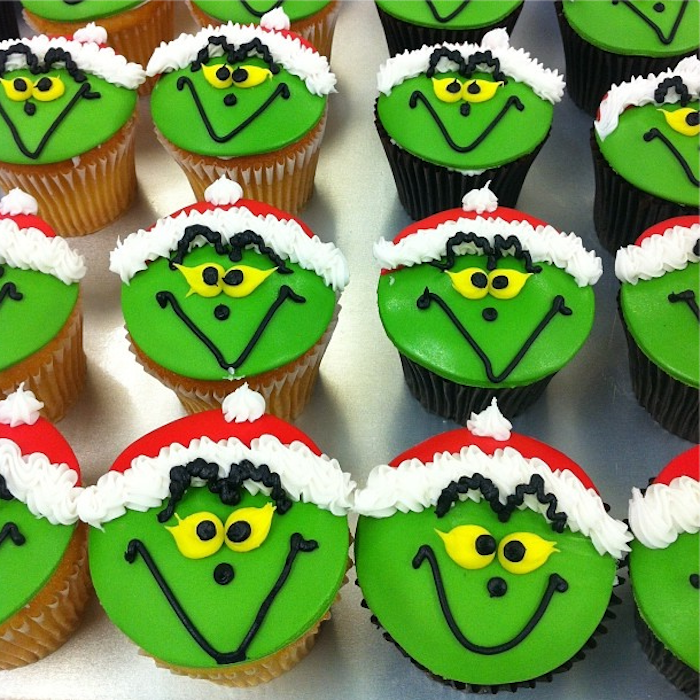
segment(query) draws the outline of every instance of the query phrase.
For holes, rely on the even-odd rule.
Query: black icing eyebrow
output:
[[[6,481],[4,477],[0,474],[0,499],[5,500],[12,500],[14,497],[7,487]]]
[[[271,73],[276,74],[280,71],[279,66],[273,59],[269,48],[257,37],[237,47],[227,41],[226,37],[222,36],[210,36],[208,42],[208,44],[198,52],[196,59],[191,64],[191,68],[192,72],[199,71],[203,65],[208,63],[214,57],[210,55],[210,48],[220,47],[223,51],[227,63],[232,64],[242,62],[252,54],[257,54],[268,66]]]
[[[27,67],[30,72],[35,75],[48,72],[53,69],[55,63],[62,63],[65,67],[65,69],[78,84],[87,81],[87,76],[80,70],[69,52],[59,47],[52,47],[46,53],[42,64],[37,56],[33,52],[30,47],[22,43],[17,43],[4,50],[0,51],[0,74],[7,72],[7,62],[10,57],[14,55],[23,55],[27,63]]]
[[[440,59],[445,58],[457,64],[459,74],[468,77],[479,70],[481,66],[486,66],[493,69],[493,77],[497,81],[507,82],[505,75],[501,72],[499,59],[493,56],[491,51],[478,51],[469,56],[468,62],[465,60],[461,53],[457,50],[451,50],[443,46],[434,49],[429,59],[429,65],[426,73],[427,77],[432,78],[435,74]]]
[[[656,88],[654,94],[654,99],[657,104],[664,103],[669,91],[674,90],[680,98],[680,103],[684,108],[690,101],[690,94],[688,88],[685,84],[680,76],[676,75],[671,77],[666,78],[659,83]]]

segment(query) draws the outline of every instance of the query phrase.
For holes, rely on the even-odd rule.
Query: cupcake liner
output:
[[[404,377],[410,391],[426,410],[465,426],[473,411],[479,413],[489,407],[493,398],[497,399],[500,412],[507,418],[515,417],[536,401],[544,391],[554,374],[530,385],[510,388],[485,388],[466,386],[441,377],[400,354]]]
[[[0,373],[0,396],[9,396],[23,381],[26,389],[31,390],[44,405],[41,414],[51,422],[57,422],[62,419],[68,409],[76,400],[83,386],[86,372],[86,360],[83,348],[83,323],[80,299],[58,335],[44,347],[23,361]]]
[[[587,42],[571,28],[564,16],[562,2],[557,0],[555,6],[564,48],[566,70],[567,90],[574,103],[591,116],[595,116],[600,103],[612,84],[618,84],[629,81],[633,76],[646,76],[650,74],[657,74],[675,67],[683,57],[695,55],[694,52],[668,57],[654,57],[625,55],[608,52]]]
[[[170,389],[175,392],[187,412],[191,414],[220,407],[225,397],[246,382],[249,388],[262,394],[265,399],[267,412],[289,422],[296,420],[309,401],[319,372],[320,364],[336,325],[340,308],[338,304],[331,322],[319,341],[298,359],[275,370],[239,379],[212,381],[190,379],[165,369],[146,356],[130,338],[130,348],[144,369]]]
[[[682,216],[697,216],[700,212],[700,208],[683,205],[651,195],[635,187],[615,172],[602,155],[593,130],[591,131],[591,143],[595,180],[594,222],[598,238],[603,247],[614,256],[618,248],[633,244],[641,233],[654,224],[672,218]]]
[[[394,17],[375,5],[384,31],[390,56],[409,50],[416,50],[425,45],[432,45],[444,43],[462,43],[467,42],[480,44],[485,34],[495,28],[505,28],[508,33],[512,33],[516,22],[522,10],[522,4],[510,14],[499,22],[485,27],[464,29],[433,28],[418,26]]]
[[[499,167],[486,170],[478,174],[470,175],[427,162],[411,154],[396,144],[386,131],[378,117],[375,104],[375,124],[385,151],[396,183],[399,200],[410,217],[418,220],[444,210],[460,207],[465,193],[473,189],[479,189],[490,183],[489,188],[496,195],[501,206],[515,207],[526,176],[534,160],[549,136],[549,132],[540,144],[531,153]]]
[[[245,198],[261,201],[295,215],[304,207],[312,195],[315,173],[326,123],[326,112],[322,119],[306,136],[294,144],[272,153],[226,159],[204,156],[182,150],[172,144],[156,129],[158,139],[185,173],[198,201],[204,200],[204,189],[223,176],[239,183],[243,189]]]
[[[129,207],[136,190],[136,180],[134,156],[134,142],[136,119],[135,115],[110,139],[100,146],[72,159],[50,164],[19,165],[0,163],[0,188],[7,192],[14,188],[18,188],[30,194],[37,200],[42,216],[56,232],[65,237],[80,236],[95,232],[115,220]]]
[[[19,38],[20,34],[17,21],[15,4],[12,2],[0,2],[0,40],[13,39]]]
[[[41,659],[61,646],[77,628],[91,589],[87,563],[86,526],[79,524],[57,569],[42,590],[24,607],[0,626],[0,669],[6,670],[19,667]]]
[[[635,606],[634,624],[637,637],[643,650],[654,667],[663,675],[677,688],[688,696],[697,700],[699,696],[699,676],[697,672],[672,654],[654,634],[642,618],[637,607]]]

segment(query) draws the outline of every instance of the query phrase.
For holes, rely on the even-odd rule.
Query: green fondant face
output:
[[[301,19],[308,17],[320,11],[329,4],[330,0],[193,0],[193,4],[211,16],[226,22],[230,21],[243,24],[258,23],[264,14],[274,9],[281,7],[292,22]]]
[[[392,89],[390,95],[380,94],[377,105],[380,121],[391,137],[405,150],[426,161],[451,168],[467,170],[486,169],[509,163],[533,151],[545,138],[551,126],[553,111],[552,104],[537,97],[530,87],[511,78],[496,79],[492,73],[473,73],[468,76],[451,73],[436,73],[432,79],[423,74],[405,81]]]
[[[320,122],[326,106],[326,98],[311,94],[303,81],[276,64],[266,62],[256,55],[249,56],[244,52],[245,58],[229,61],[226,57],[212,58],[200,66],[197,61],[187,68],[161,75],[151,97],[152,114],[156,126],[166,138],[180,148],[203,155],[222,157],[249,156],[278,150],[298,141]]]
[[[673,655],[695,670],[699,671],[700,648],[698,626],[700,597],[698,593],[697,578],[700,571],[700,542],[698,534],[681,533],[674,543],[663,549],[648,549],[638,541],[632,541],[629,564],[635,600],[642,618],[654,634]]]
[[[477,0],[412,0],[408,1],[392,0],[380,0],[376,3],[382,10],[399,19],[421,26],[439,28],[462,29],[486,27],[495,24],[506,17],[522,4],[522,0],[491,0],[484,2]]]
[[[597,137],[601,151],[608,162],[615,171],[634,186],[657,197],[693,207],[697,207],[700,194],[700,161],[698,157],[700,145],[700,131],[698,127],[698,112],[700,103],[696,100],[684,106],[680,104],[652,104],[626,109],[620,117],[618,127],[602,141]]]
[[[22,0],[23,7],[36,15],[50,20],[72,22],[89,21],[111,16],[138,6],[145,0]]]
[[[636,343],[651,360],[668,374],[687,385],[698,387],[700,382],[700,340],[697,303],[700,298],[700,281],[698,277],[698,265],[690,263],[684,270],[667,272],[661,277],[648,280],[640,280],[636,285],[622,284],[620,301],[625,322]]]
[[[494,269],[489,271],[487,256],[465,255],[457,257],[453,268],[445,270],[427,263],[389,272],[380,278],[378,296],[380,316],[387,334],[401,354],[441,376],[457,383],[485,387],[511,387],[529,383],[551,375],[572,359],[584,342],[592,326],[594,307],[593,291],[590,287],[579,287],[570,275],[547,263],[538,263],[539,272],[528,273],[524,260],[507,256],[498,260]]]
[[[79,289],[78,283],[67,285],[51,275],[29,270],[15,269],[6,264],[0,264],[0,337],[11,338],[13,342],[0,342],[0,371],[9,368],[36,352],[56,336],[66,322],[77,302]]]
[[[613,53],[659,57],[671,55],[680,56],[698,48],[698,25],[700,21],[700,5],[697,0],[598,0],[593,2],[574,0],[565,0],[563,6],[566,19],[576,32],[591,44]]]
[[[592,635],[603,616],[610,599],[616,567],[613,557],[599,555],[588,538],[567,529],[557,534],[541,515],[527,509],[514,511],[507,522],[501,522],[486,501],[458,501],[442,518],[432,509],[410,514],[398,512],[387,518],[359,517],[355,549],[358,578],[366,601],[384,629],[409,656],[432,673],[446,679],[478,685],[496,685],[533,679],[550,672],[573,657]]]
[[[43,164],[63,161],[84,153],[104,143],[122,127],[134,113],[137,97],[136,92],[110,83],[96,76],[60,67],[48,68],[39,64],[40,69],[35,72],[25,69],[0,72],[0,161],[16,164]],[[60,61],[71,59],[69,54],[63,53]],[[6,56],[13,52],[0,52]]]
[[[272,500],[260,494],[252,496],[243,490],[240,502],[234,506],[225,505],[205,487],[191,487],[175,509],[175,515],[161,525],[157,517],[160,507],[143,512],[129,511],[124,516],[90,532],[89,551],[92,580],[103,606],[114,623],[148,653],[171,664],[188,667],[207,668],[262,659],[297,640],[319,620],[330,607],[342,583],[347,564],[348,530],[347,521],[309,503],[294,503],[284,515],[272,510]],[[180,540],[194,543],[186,556],[179,549],[175,532]],[[260,546],[244,551],[247,543],[253,541]]]
[[[233,263],[226,254],[219,255],[213,246],[205,245],[186,254],[180,267],[171,266],[168,260],[160,258],[122,287],[122,305],[127,328],[135,344],[154,361],[179,374],[199,379],[213,380],[254,375],[279,367],[301,356],[319,340],[331,321],[335,306],[335,295],[319,276],[293,263],[285,263],[291,273],[284,275],[272,260],[254,250],[244,250],[241,261]]]

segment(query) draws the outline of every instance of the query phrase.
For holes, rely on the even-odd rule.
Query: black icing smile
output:
[[[425,544],[419,548],[412,562],[413,568],[417,570],[426,560],[430,567],[443,616],[451,632],[460,645],[471,652],[483,655],[494,655],[509,651],[526,639],[535,628],[544,615],[555,593],[565,593],[568,589],[568,584],[565,579],[555,573],[550,575],[547,587],[535,611],[520,632],[508,641],[498,645],[490,646],[484,646],[476,644],[468,639],[459,628],[452,613],[435,553],[430,545]]]
[[[278,8],[282,6],[285,0],[277,0],[267,10],[261,11],[256,10],[245,0],[241,0],[241,4],[247,12],[254,16],[258,18],[262,18],[262,16],[268,12]]]
[[[181,76],[177,82],[177,87],[178,91],[184,90],[185,86],[189,88],[191,94],[204,125],[211,139],[218,143],[226,143],[235,137],[259,117],[280,97],[285,100],[290,99],[290,91],[286,83],[280,83],[273,92],[260,107],[257,108],[253,113],[237,126],[226,134],[222,135],[217,134],[204,108],[195,86],[190,78],[186,76]],[[236,103],[234,101],[231,106]]]
[[[455,18],[466,8],[470,1],[471,0],[465,0],[458,5],[452,12],[445,15],[440,14],[433,0],[426,0],[426,3],[432,15],[437,22],[443,23],[447,23]]]
[[[305,303],[306,299],[302,296],[297,294],[287,285],[282,285],[279,290],[277,298],[270,307],[246,346],[238,357],[233,362],[227,362],[221,351],[215,344],[195,323],[184,311],[173,293],[169,291],[161,291],[156,294],[156,299],[161,308],[165,309],[169,305],[177,316],[182,320],[185,325],[208,349],[222,368],[226,370],[237,370],[246,360],[260,339],[265,329],[277,311],[287,299],[295,303]]]
[[[612,0],[613,5],[621,4],[633,12],[637,17],[651,28],[661,43],[665,45],[670,45],[674,40],[687,8],[688,4],[686,1],[681,2],[677,15],[672,27],[666,36],[657,23],[645,14],[630,0]],[[660,2],[654,6],[660,6],[660,13],[666,10],[664,3]]]
[[[510,375],[521,361],[529,349],[556,315],[560,313],[564,316],[569,316],[574,312],[566,306],[564,297],[560,295],[555,296],[549,310],[524,343],[511,361],[500,374],[495,374],[490,360],[482,348],[444,300],[439,295],[432,292],[426,287],[423,293],[417,300],[417,307],[421,310],[427,310],[433,302],[437,304],[474,351],[482,362],[488,380],[495,384],[502,382]]]
[[[670,303],[685,303],[699,322],[700,320],[700,312],[694,290],[688,289],[678,293],[673,293],[669,294],[668,299]]]
[[[643,135],[644,141],[648,143],[655,139],[659,139],[664,144],[671,154],[681,167],[690,183],[697,187],[700,187],[700,181],[693,172],[691,167],[680,152],[668,138],[666,135],[657,128],[653,127]]]
[[[13,522],[9,522],[4,525],[0,531],[0,546],[6,539],[10,539],[17,547],[25,544],[26,540],[19,530],[18,526]]]
[[[297,556],[300,553],[312,552],[318,548],[318,543],[314,540],[306,540],[300,533],[293,533],[290,538],[289,551],[282,569],[275,583],[262,602],[252,624],[237,648],[226,652],[218,651],[207,641],[187,614],[169,586],[144,543],[138,539],[134,539],[129,542],[124,557],[129,564],[133,564],[138,556],[140,555],[173,611],[187,632],[201,649],[219,664],[231,664],[246,661],[248,648],[263,624],[269,610],[288,579]]]
[[[0,286],[0,306],[6,298],[15,301],[21,301],[23,297],[22,293],[17,290],[16,284],[12,282],[8,282]],[[4,268],[0,265],[0,279],[4,274]]]

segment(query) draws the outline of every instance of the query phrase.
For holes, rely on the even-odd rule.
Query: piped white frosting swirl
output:
[[[490,437],[498,441],[506,441],[510,438],[512,426],[511,422],[504,417],[498,408],[497,399],[494,397],[488,407],[479,413],[473,412],[467,422],[466,427],[474,436]]]
[[[260,393],[250,389],[247,383],[245,383],[226,397],[222,403],[222,411],[226,421],[239,423],[244,422],[253,422],[262,417],[265,412],[265,399]]]
[[[482,215],[485,212],[492,212],[496,210],[498,206],[498,200],[496,195],[491,191],[490,187],[491,181],[489,181],[481,188],[477,189],[473,189],[466,193],[462,199],[462,209],[468,212],[472,211]]]
[[[22,382],[17,389],[0,402],[0,423],[7,425],[14,428],[21,425],[33,425],[40,418],[40,411],[43,407],[44,403],[38,400],[32,390],[24,390],[24,382]]]
[[[38,211],[38,204],[36,199],[29,194],[18,188],[13,188],[7,194],[0,199],[0,214],[7,216],[16,216],[20,214],[31,215],[36,215]]]
[[[289,30],[291,25],[290,18],[282,8],[283,7],[276,7],[263,15],[260,20],[260,25],[269,30]]]

